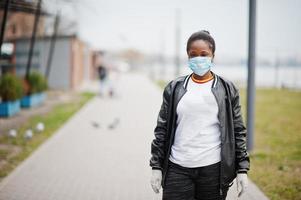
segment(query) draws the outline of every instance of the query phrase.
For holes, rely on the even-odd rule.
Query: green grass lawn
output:
[[[250,153],[250,161],[251,165],[249,173],[250,179],[255,182],[264,193],[272,200],[301,200],[301,92],[292,91],[283,89],[256,89],[255,122],[254,151]],[[243,116],[246,123],[246,89],[240,89],[241,100]],[[168,83],[158,80],[157,84],[162,88]]]
[[[38,122],[43,122],[45,125],[45,130],[41,133],[35,133],[32,139],[27,141],[23,139],[23,134],[18,134],[17,138],[9,138],[5,135],[0,136],[0,144],[8,146],[8,150],[0,150],[0,159],[4,164],[0,165],[0,180],[4,177],[10,172],[26,158],[41,144],[47,139],[61,126],[77,111],[89,100],[95,95],[91,93],[81,93],[77,99],[71,102],[57,105],[50,112],[43,116],[37,116],[33,117],[24,125],[19,129],[18,128],[18,133],[24,133],[26,129],[30,128],[34,128]]]
[[[258,185],[271,200],[301,200],[301,113],[301,92],[273,89],[257,89],[256,93],[255,124],[255,139],[254,150],[251,154],[251,169],[249,174],[251,179]],[[241,89],[241,104],[242,102],[244,116],[246,116],[246,90]]]

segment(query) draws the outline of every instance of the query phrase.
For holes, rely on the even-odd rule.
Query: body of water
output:
[[[263,66],[259,65],[261,66],[256,66],[255,73],[256,87],[275,87],[280,88],[280,87],[296,89],[301,89],[301,66],[281,66],[277,67],[267,66]],[[239,86],[244,87],[247,85],[247,66],[243,65],[216,65],[212,67],[212,71],[234,82]],[[171,80],[175,78],[175,67],[171,65],[167,65],[163,67],[159,64],[155,64],[157,65],[148,66],[143,69],[152,77],[158,79]],[[192,72],[189,67],[184,65],[180,70],[181,71],[180,75],[188,74]]]

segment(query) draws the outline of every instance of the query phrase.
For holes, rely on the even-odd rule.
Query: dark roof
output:
[[[37,5],[36,3],[23,0],[10,0],[9,7],[9,12],[22,12],[34,14],[36,11]],[[4,1],[0,1],[0,10],[3,10],[5,6],[6,1],[2,0]],[[42,7],[40,14],[42,15],[46,15],[47,16],[52,14],[47,13]]]

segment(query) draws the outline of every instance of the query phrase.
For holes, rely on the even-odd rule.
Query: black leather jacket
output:
[[[221,141],[220,193],[222,196],[222,187],[228,187],[232,185],[237,173],[247,173],[250,167],[249,153],[247,152],[246,143],[246,137],[247,131],[244,125],[241,113],[241,108],[238,88],[230,81],[218,75],[211,71],[214,76],[214,80],[211,89],[217,101],[219,109],[218,114],[218,118],[220,122]],[[164,189],[165,185],[165,179],[168,168],[168,162],[171,151],[171,147],[174,141],[174,137],[177,124],[177,116],[176,111],[177,105],[183,95],[185,94],[188,81],[192,74],[179,77],[171,81],[165,86],[163,94],[163,100],[157,119],[157,124],[154,130],[155,139],[151,142],[151,151],[150,166],[154,169],[158,169],[162,170],[162,180],[161,184]]]

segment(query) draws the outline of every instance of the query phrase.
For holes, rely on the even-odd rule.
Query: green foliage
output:
[[[43,133],[39,134],[35,134],[33,138],[27,142],[24,138],[22,134],[18,134],[16,138],[10,138],[3,134],[0,134],[0,144],[4,144],[5,146],[9,146],[8,150],[0,150],[0,161],[6,164],[0,165],[0,180],[6,176],[33,152],[44,142],[50,137],[71,117],[83,106],[91,99],[95,96],[95,94],[89,93],[83,93],[76,95],[72,101],[67,103],[61,103],[57,105],[46,115],[38,115],[30,117],[26,123],[21,126],[18,130],[19,133],[23,133],[30,128],[35,127],[38,122],[42,122],[45,124],[46,128]],[[20,149],[17,153],[12,156],[9,156],[11,152],[16,149]]]
[[[37,93],[45,91],[48,87],[47,82],[43,75],[35,71],[30,74],[29,75],[27,79],[29,86],[29,94]]]
[[[301,119],[301,92],[283,89],[257,89],[256,93],[254,146],[254,150],[251,154],[251,164],[250,177],[271,200],[299,200],[301,196],[301,142],[300,132],[301,128],[300,117]],[[246,90],[241,90],[241,100],[244,111],[246,114]]]
[[[0,77],[0,95],[2,99],[2,101],[6,102],[7,101],[14,101],[21,98],[23,94],[23,92],[22,81],[14,75],[12,74],[7,73]]]

